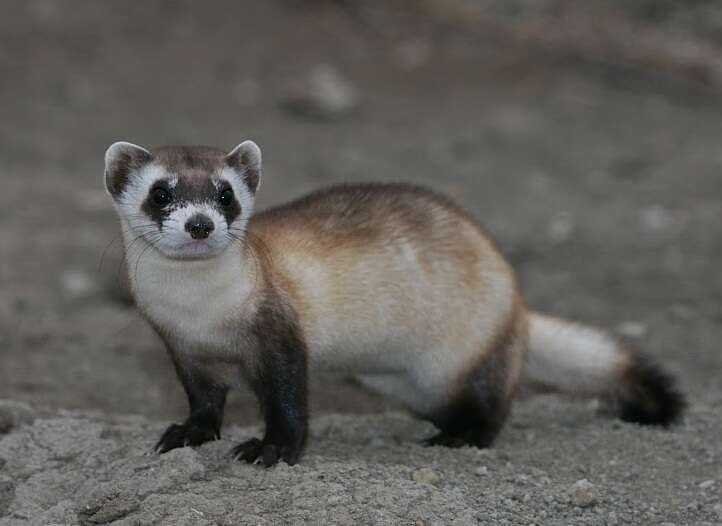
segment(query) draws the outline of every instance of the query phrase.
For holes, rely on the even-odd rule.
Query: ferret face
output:
[[[201,259],[217,256],[230,245],[243,237],[246,225],[252,213],[255,193],[260,179],[261,167],[261,154],[257,144],[247,140],[227,154],[219,150],[203,147],[166,147],[150,150],[125,142],[114,143],[106,152],[105,183],[123,223],[128,251],[135,240],[143,238],[164,255],[174,259]]]

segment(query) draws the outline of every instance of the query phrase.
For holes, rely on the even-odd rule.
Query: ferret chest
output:
[[[245,316],[249,315],[246,307],[248,295],[239,269],[198,264],[161,269],[148,265],[145,272],[136,276],[133,283],[135,296],[142,313],[165,337],[175,347],[174,352],[182,354],[229,359],[239,353],[240,327]]]

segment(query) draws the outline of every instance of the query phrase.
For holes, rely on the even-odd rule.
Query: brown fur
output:
[[[117,197],[121,194],[129,182],[131,174],[135,172],[152,159],[149,154],[142,149],[129,147],[130,148],[123,148],[123,151],[113,159],[111,163],[106,167],[105,174],[105,179],[106,187],[110,194]]]
[[[351,298],[344,297],[348,268],[361,261],[369,265],[369,275],[379,264],[378,273],[385,277],[381,285],[403,296],[405,291],[397,289],[394,269],[384,268],[387,263],[383,257],[374,257],[406,241],[417,249],[418,262],[423,272],[444,281],[443,273],[453,274],[462,282],[455,285],[467,288],[472,295],[484,296],[484,281],[479,279],[485,268],[507,274],[513,280],[512,272],[478,225],[463,209],[446,198],[428,190],[405,184],[368,184],[335,187],[319,191],[297,200],[263,212],[253,218],[249,225],[250,242],[256,246],[260,244],[276,276],[283,276],[286,283],[295,282],[294,272],[299,265],[314,267],[320,259],[329,264],[328,257],[333,256],[327,279],[340,285],[329,289],[341,291],[342,295],[329,298],[329,303],[341,306]],[[291,295],[297,299],[302,318],[311,316],[310,310],[297,291]],[[438,268],[438,261],[448,261],[454,268]],[[409,318],[408,323],[412,326],[416,321]]]
[[[154,161],[166,168],[169,172],[182,177],[205,178],[221,169],[225,165],[226,153],[219,149],[210,147],[200,146],[162,146],[151,150]]]

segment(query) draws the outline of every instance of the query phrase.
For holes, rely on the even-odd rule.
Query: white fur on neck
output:
[[[138,307],[145,317],[171,339],[177,351],[194,356],[215,355],[222,359],[230,359],[241,350],[232,348],[237,341],[238,320],[250,316],[253,305],[248,301],[256,284],[254,264],[246,262],[239,245],[231,245],[221,254],[213,258],[197,260],[175,260],[166,257],[143,239],[130,246],[126,256],[131,284]]]

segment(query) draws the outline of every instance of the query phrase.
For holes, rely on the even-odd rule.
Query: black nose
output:
[[[214,229],[214,225],[211,219],[202,214],[196,214],[187,221],[185,225],[185,230],[190,233],[191,237],[194,239],[206,239]]]

